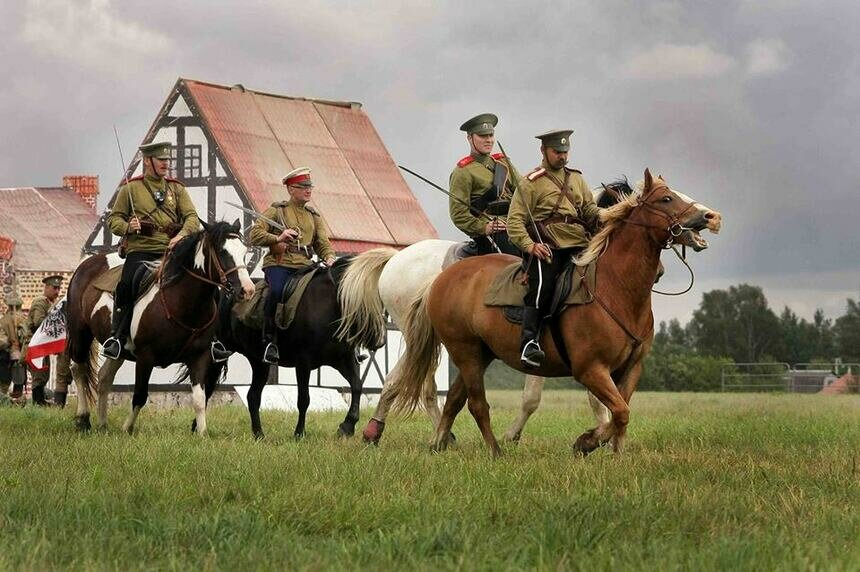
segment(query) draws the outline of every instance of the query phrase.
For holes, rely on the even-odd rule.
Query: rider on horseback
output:
[[[184,237],[198,230],[199,219],[191,198],[182,183],[175,179],[168,177],[171,143],[159,142],[140,146],[143,165],[143,175],[131,179],[119,190],[109,217],[109,225],[113,234],[123,237],[125,243],[125,260],[120,281],[116,288],[111,330],[111,337],[105,341],[102,354],[109,359],[119,359],[129,332],[134,301],[132,295],[133,279],[138,269],[145,263],[158,261],[170,249]]]
[[[471,153],[459,161],[449,179],[450,196],[449,209],[450,217],[456,227],[472,238],[468,251],[470,256],[497,253],[494,243],[501,252],[520,256],[520,252],[508,239],[505,219],[513,189],[510,179],[511,169],[507,158],[501,153],[491,154],[495,143],[494,128],[498,122],[497,116],[487,113],[471,118],[462,125],[459,130],[466,131]]]
[[[313,187],[309,167],[292,170],[282,180],[290,196],[290,200],[275,203],[262,214],[266,218],[279,222],[286,229],[279,233],[263,218],[257,219],[249,234],[250,243],[255,246],[269,246],[269,252],[263,260],[263,269],[269,289],[264,306],[264,317],[263,342],[265,346],[263,360],[270,364],[277,364],[280,358],[277,343],[277,329],[275,323],[275,313],[282,296],[283,290],[290,277],[302,269],[313,264],[312,257],[316,254],[329,266],[335,262],[335,252],[330,243],[323,219],[315,209],[308,205]]]
[[[580,171],[566,167],[572,130],[559,130],[536,136],[541,142],[542,166],[526,176],[515,193],[508,218],[508,230],[511,241],[525,253],[529,255],[528,278],[529,291],[524,298],[523,325],[521,343],[521,361],[524,366],[539,367],[545,355],[539,344],[542,322],[548,316],[556,279],[572,257],[586,247],[592,234],[598,229],[600,209],[596,205],[591,191]]]

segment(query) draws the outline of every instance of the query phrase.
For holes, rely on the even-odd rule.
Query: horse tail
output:
[[[338,298],[342,317],[335,335],[338,340],[355,347],[361,346],[370,349],[376,349],[384,345],[386,338],[384,310],[378,287],[380,276],[385,265],[398,251],[392,248],[377,248],[363,252],[351,260],[338,286]]]
[[[390,385],[390,390],[394,400],[393,407],[395,411],[414,412],[425,400],[425,396],[435,393],[435,386],[429,387],[434,381],[434,373],[439,363],[441,352],[441,341],[430,320],[427,311],[427,303],[433,282],[424,285],[416,295],[405,318],[403,332],[406,348],[400,365],[392,370],[392,377],[386,380],[386,385]]]
[[[99,360],[99,343],[93,339],[90,345],[87,359],[83,366],[85,370],[83,374],[75,377],[77,387],[78,399],[85,399],[90,409],[94,407],[97,399]]]

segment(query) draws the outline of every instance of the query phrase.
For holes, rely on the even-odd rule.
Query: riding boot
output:
[[[49,405],[45,397],[45,385],[32,386],[32,392],[31,396],[33,404],[44,407]]]
[[[67,393],[63,392],[55,391],[54,396],[54,405],[59,408],[64,408],[66,404],[67,398]]]
[[[265,317],[263,332],[264,353],[263,358],[264,362],[271,364],[278,364],[279,360],[279,352],[277,344],[277,330],[274,317]]]
[[[210,349],[212,358],[214,362],[219,363],[227,361],[233,352],[227,350],[221,341],[216,338],[212,341]]]
[[[111,336],[103,343],[102,354],[105,358],[116,360],[120,357],[124,343],[124,338],[123,333],[124,327],[124,309],[116,307],[112,315]]]
[[[9,393],[9,397],[13,400],[17,401],[22,397],[23,393],[24,386],[21,384],[13,384],[11,385],[11,389]]]
[[[542,322],[537,308],[525,306],[523,310],[523,318],[521,344],[521,362],[523,366],[536,368],[540,366],[545,356],[544,352],[541,348],[539,342]]]

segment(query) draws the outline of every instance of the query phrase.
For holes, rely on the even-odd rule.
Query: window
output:
[[[202,177],[202,145],[185,145],[182,149],[183,153],[182,170],[181,177],[179,171],[180,164],[177,157],[177,152],[178,148],[174,146],[171,150],[170,176],[184,180]]]

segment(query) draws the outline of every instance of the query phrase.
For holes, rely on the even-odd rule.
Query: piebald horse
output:
[[[651,306],[652,287],[656,279],[662,250],[672,245],[686,245],[699,252],[709,245],[698,233],[705,228],[717,233],[721,224],[721,214],[670,188],[662,178],[653,179],[648,169],[640,192],[601,212],[603,227],[577,259],[577,264],[585,264],[599,257],[593,303],[569,307],[556,317],[563,352],[547,327],[540,342],[547,354],[542,367],[529,373],[553,377],[573,375],[611,412],[611,419],[580,435],[574,443],[574,451],[584,455],[611,440],[615,452],[621,451],[629,417],[629,402],[641,375],[643,361],[652,344],[654,321]],[[523,372],[519,359],[520,327],[507,322],[501,308],[483,305],[484,294],[499,272],[509,265],[511,260],[496,255],[465,259],[447,268],[413,300],[404,323],[405,354],[388,381],[395,396],[394,407],[413,411],[424,400],[426,379],[438,364],[441,342],[460,372],[451,386],[433,444],[434,451],[446,449],[453,421],[466,403],[494,457],[502,452],[492,431],[484,387],[484,370],[496,358]]]
[[[178,363],[184,364],[191,379],[198,434],[206,434],[205,400],[202,382],[211,363],[210,346],[217,324],[217,300],[222,287],[230,297],[237,291],[247,298],[253,295],[254,287],[244,263],[247,250],[240,236],[240,228],[237,220],[233,225],[223,222],[203,226],[203,230],[186,237],[165,254],[154,281],[134,304],[128,341],[119,360],[106,360],[95,376],[98,359],[98,344],[110,336],[113,296],[94,287],[92,281],[120,261],[116,254],[92,256],[81,262],[70,281],[67,296],[67,342],[73,376],[78,390],[77,425],[80,430],[90,430],[90,408],[97,390],[98,396],[98,429],[107,426],[107,402],[115,375],[125,359],[135,360],[135,386],[131,411],[122,428],[131,434],[138,414],[148,399],[148,383],[153,368]]]

